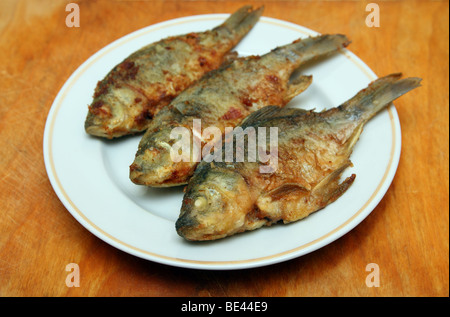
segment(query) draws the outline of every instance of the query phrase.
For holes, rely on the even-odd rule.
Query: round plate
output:
[[[183,194],[182,187],[163,189],[154,189],[136,185],[129,180],[129,166],[133,161],[142,134],[110,141],[89,136],[84,132],[84,121],[96,84],[116,65],[133,52],[148,44],[169,36],[210,29],[218,25],[227,18],[228,14],[210,14],[176,19],[150,26],[132,33],[110,44],[93,55],[74,72],[64,85],[54,101],[47,119],[44,136],[44,155],[47,172],[52,185],[59,198],[71,214],[89,231],[112,246],[136,256],[153,261],[180,267],[204,269],[238,269],[256,267],[285,261],[314,251],[332,242],[348,232],[357,225],[375,208],[386,192],[395,174],[400,155],[401,141],[400,126],[396,110],[392,105],[367,123],[351,157],[354,167],[348,169],[343,178],[354,172],[357,176],[355,182],[347,192],[334,203],[302,220],[288,225],[279,224],[211,242],[189,243],[176,234],[175,225],[181,206]],[[327,59],[302,69],[303,74],[313,74],[313,83],[306,91],[291,101],[288,106],[319,110],[337,106],[353,96],[377,77],[360,59],[347,49]],[[262,18],[236,48],[240,55],[263,54],[278,46],[318,33],[294,24],[266,17]]]

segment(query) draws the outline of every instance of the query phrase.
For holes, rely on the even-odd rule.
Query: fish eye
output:
[[[204,210],[207,204],[206,198],[201,196],[197,198],[194,203],[194,206],[200,211]]]

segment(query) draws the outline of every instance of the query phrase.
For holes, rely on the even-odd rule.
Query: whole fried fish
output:
[[[193,173],[200,160],[193,151],[189,160],[177,162],[171,158],[171,149],[175,141],[171,136],[173,129],[179,127],[184,127],[188,129],[195,142],[203,144],[208,141],[203,138],[201,129],[194,130],[193,119],[200,119],[202,129],[213,126],[218,128],[224,135],[226,127],[234,127],[238,124],[249,114],[268,105],[284,106],[294,97],[306,89],[311,84],[311,76],[303,76],[295,70],[304,63],[335,52],[349,44],[348,39],[343,35],[323,35],[296,40],[291,44],[279,47],[262,56],[253,56],[238,58],[216,70],[209,73],[187,89],[156,115],[140,142],[134,162],[130,167],[130,179],[135,183],[155,187],[165,187],[185,184]]]
[[[114,138],[143,131],[147,128],[155,114],[181,92],[206,73],[219,67],[228,57],[233,47],[248,33],[258,20],[264,7],[254,10],[249,6],[245,6],[234,13],[221,25],[211,30],[200,33],[193,33],[166,38],[144,47],[132,54],[110,71],[103,80],[98,82],[85,123],[85,131],[92,135],[108,138]]]
[[[226,162],[200,163],[189,183],[183,201],[180,216],[176,223],[176,229],[179,235],[188,240],[214,240],[248,230],[252,230],[281,221],[287,223],[299,220],[335,201],[351,186],[355,178],[354,174],[340,182],[340,178],[344,170],[352,164],[349,157],[367,121],[397,98],[420,85],[420,78],[400,79],[401,74],[393,74],[377,80],[339,107],[320,112],[272,106],[266,107],[252,114],[242,123],[242,127],[278,127],[278,168],[272,173],[259,173],[261,162]]]

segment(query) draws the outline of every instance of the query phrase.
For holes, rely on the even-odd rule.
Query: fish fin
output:
[[[284,108],[277,106],[266,106],[252,113],[243,120],[240,125],[244,129],[250,126],[256,125],[263,126],[265,121],[266,121],[278,118],[289,117],[297,116],[303,114],[310,112],[302,109],[294,108]]]
[[[238,52],[236,51],[231,51],[227,53],[224,56],[222,64],[223,65],[231,64],[233,62],[237,59],[238,59]]]
[[[347,167],[351,165],[351,161],[347,161],[346,163],[326,177],[317,185],[311,190],[300,184],[296,183],[287,183],[282,185],[259,197],[256,204],[258,208],[260,216],[266,218],[270,224],[281,220],[285,223],[289,223],[306,217],[312,213],[325,207],[339,198],[352,184],[356,176],[355,173],[339,184],[338,182],[342,173]]]
[[[401,73],[395,73],[378,79],[369,84],[369,86],[359,92],[352,98],[339,107],[353,119],[356,115],[362,122],[366,122],[369,120],[380,111],[390,105],[393,101],[411,90],[421,86],[420,83],[422,79],[415,77],[400,79],[402,75]]]
[[[328,175],[317,184],[312,190],[312,195],[317,196],[323,197],[326,199],[323,201],[329,201],[329,198],[325,198],[331,196],[332,192],[333,194],[337,188],[334,184],[338,181],[342,174],[344,170],[352,165],[351,161],[348,160],[338,168]],[[351,177],[355,178],[354,173]],[[336,186],[339,188],[340,185]],[[344,181],[345,182],[348,180]]]
[[[357,142],[363,130],[364,124],[365,123],[360,123],[353,131],[349,138],[345,141],[344,146],[340,152],[340,155],[349,156],[354,146]]]
[[[268,192],[265,196],[270,196],[272,200],[277,200],[289,194],[296,192],[300,192],[305,194],[309,192],[309,190],[303,186],[299,184],[293,183],[286,183]]]
[[[229,34],[237,34],[238,37],[241,38],[248,33],[251,28],[256,24],[260,17],[264,9],[264,6],[261,6],[260,8],[253,10],[252,6],[248,5],[239,9],[230,16],[223,24],[215,29],[227,30]]]
[[[244,128],[250,126],[254,125],[263,119],[272,118],[278,113],[280,109],[283,109],[281,107],[277,106],[266,106],[254,112],[249,115],[241,122],[240,126]]]
[[[313,211],[303,207],[305,197],[309,196],[310,191],[300,184],[294,183],[286,183],[258,197],[256,204],[258,212],[258,218],[263,218],[267,220],[266,226],[267,225],[283,220],[283,222],[289,222],[306,217],[306,216]]]
[[[296,96],[306,90],[310,85],[312,81],[312,76],[297,75],[299,76],[292,77],[288,83],[287,90],[284,99],[286,103],[288,102]]]
[[[326,200],[326,205],[327,205],[335,201],[346,192],[348,188],[352,185],[357,175],[353,174],[351,176],[347,177],[344,181],[334,188],[334,190],[328,192],[328,195],[324,197]]]

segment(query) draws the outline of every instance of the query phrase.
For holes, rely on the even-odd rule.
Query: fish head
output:
[[[109,80],[99,82],[94,95],[94,99],[89,106],[89,110],[85,122],[85,129],[87,133],[96,136],[111,138],[127,135],[143,131],[148,127],[152,120],[155,109],[150,104],[143,95],[140,94],[130,87],[125,85],[121,86],[110,86]]]
[[[176,223],[176,229],[178,234],[188,240],[212,240],[222,238],[244,230],[247,213],[251,210],[253,205],[248,185],[242,176],[232,168],[210,168],[210,163],[202,162],[198,167],[195,174],[190,181],[183,199],[180,216]]]
[[[174,159],[173,150],[175,141],[171,136],[172,128],[170,125],[164,126],[165,125],[154,128],[149,128],[144,135],[141,141],[133,163],[130,167],[130,179],[136,184],[154,187],[167,187],[186,184],[189,177],[193,174],[195,167],[198,163],[192,161],[190,157],[184,161]]]
[[[85,122],[85,131],[90,135],[108,138],[118,137],[127,133],[127,128],[125,125],[127,115],[121,105],[116,103],[112,104],[106,101],[100,99],[95,101],[89,106],[89,110]]]

